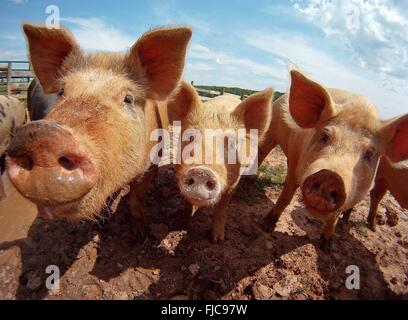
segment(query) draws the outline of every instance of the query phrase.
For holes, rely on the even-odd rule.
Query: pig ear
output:
[[[273,89],[270,88],[263,91],[253,94],[247,98],[240,104],[237,107],[234,112],[234,114],[241,118],[243,117],[245,122],[246,129],[258,129],[260,135],[266,132],[270,124],[271,118],[273,94]]]
[[[408,160],[408,114],[403,116],[389,122],[385,124],[384,128],[380,132],[380,140],[382,144],[383,148],[383,153],[393,162],[398,162]]]
[[[174,121],[179,121],[183,120],[190,110],[200,105],[201,101],[199,96],[197,92],[193,86],[184,81],[183,81],[178,89],[172,95],[169,99],[167,105],[169,121],[171,123]]]
[[[62,65],[66,57],[74,50],[79,48],[71,34],[71,33],[64,29],[51,29],[44,26],[40,26],[29,24],[23,24],[23,29],[27,38],[31,63],[35,73],[46,93],[51,93],[59,90],[57,81],[59,76]]]
[[[129,64],[132,72],[138,80],[142,80],[148,88],[148,94],[149,98],[160,100],[165,100],[176,87],[183,73],[187,47],[193,32],[188,28],[182,27],[178,28],[159,29],[147,33],[138,40],[131,49],[129,57]]]
[[[336,112],[333,102],[328,92],[324,87],[308,78],[297,70],[291,70],[291,84],[289,96],[289,109],[293,118],[298,125],[303,128],[313,128],[333,117]]]

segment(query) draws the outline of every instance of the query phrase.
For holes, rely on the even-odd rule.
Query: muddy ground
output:
[[[117,212],[111,218],[97,224],[83,223],[72,225],[62,221],[46,222],[37,217],[34,207],[18,195],[10,186],[8,199],[0,203],[0,299],[380,299],[408,299],[408,214],[400,209],[395,200],[388,195],[380,206],[379,225],[376,234],[368,229],[365,223],[368,212],[368,199],[359,205],[351,217],[349,225],[338,223],[331,254],[325,254],[318,247],[322,224],[306,213],[298,194],[282,216],[275,232],[267,233],[261,229],[262,219],[272,207],[282,187],[257,179],[244,179],[230,206],[225,243],[214,245],[208,241],[211,210],[201,210],[192,219],[188,219],[188,207],[179,196],[172,167],[162,167],[146,200],[150,211],[147,217],[150,233],[145,239],[139,239],[131,233],[126,216],[126,199],[122,201]],[[60,290],[49,291],[45,288],[46,268],[49,264],[59,266],[61,274]],[[361,281],[359,290],[348,290],[345,285],[346,269],[350,265],[359,266]],[[267,159],[267,166],[279,168],[275,182],[281,182],[286,158],[278,151],[274,151]],[[398,212],[399,225],[391,227],[394,221],[385,214],[386,209]]]

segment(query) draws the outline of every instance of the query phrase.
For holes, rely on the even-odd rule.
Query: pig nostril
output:
[[[315,192],[320,189],[320,184],[318,183],[313,183],[311,187],[311,191],[314,192]]]
[[[188,178],[187,184],[188,186],[192,186],[195,182],[196,181],[192,178],[190,178],[189,180]]]
[[[60,157],[58,160],[58,162],[61,166],[62,167],[67,170],[70,171],[74,170],[76,167],[75,163],[71,160],[66,157]]]
[[[330,191],[330,200],[332,203],[337,204],[339,200],[339,195],[336,191],[332,191],[331,193]]]
[[[214,190],[216,185],[215,184],[213,181],[207,181],[206,185],[207,189],[212,191],[213,190]]]
[[[28,156],[22,156],[20,157],[14,158],[15,163],[19,166],[28,171],[31,171],[34,165],[33,160]]]

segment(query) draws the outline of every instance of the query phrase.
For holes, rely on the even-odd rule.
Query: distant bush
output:
[[[245,95],[243,96],[248,96],[254,93],[259,92],[253,90],[240,88],[238,87],[229,87],[213,86],[199,85],[195,85],[196,88],[215,91],[219,91],[220,92],[224,89],[225,94],[226,93],[233,94],[238,96]],[[275,90],[274,96],[274,100],[275,100],[284,94],[280,92],[276,91]],[[209,93],[200,93],[200,95],[211,98],[217,96]]]

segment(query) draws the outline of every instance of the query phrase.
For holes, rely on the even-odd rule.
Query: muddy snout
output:
[[[181,191],[185,196],[193,200],[202,201],[209,201],[213,200],[217,198],[220,192],[220,185],[219,180],[216,174],[211,170],[207,168],[203,167],[197,167],[189,170],[185,173],[179,178],[179,182]]]
[[[47,205],[56,205],[68,203],[79,199],[88,193],[96,183],[97,177],[94,164],[87,155],[85,147],[76,140],[70,131],[57,123],[43,120],[32,122],[20,128],[11,142],[8,152],[8,170],[9,178],[18,190],[27,198],[38,204]]]
[[[307,206],[320,212],[332,212],[341,208],[346,199],[346,194],[343,179],[335,172],[328,170],[322,170],[308,177],[303,184],[302,189],[303,198]]]

